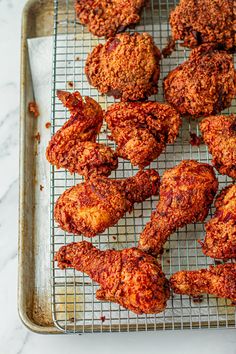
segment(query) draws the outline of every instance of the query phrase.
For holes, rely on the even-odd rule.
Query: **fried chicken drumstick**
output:
[[[166,99],[180,114],[185,116],[189,115],[193,118],[197,118],[201,116],[207,116],[218,113],[231,105],[231,102],[236,95],[236,70],[234,69],[233,56],[222,50],[217,50],[211,45],[206,44],[194,49],[191,53],[189,59],[177,67],[168,74],[164,81],[164,90]]]
[[[147,313],[146,314],[158,313],[165,310],[170,294],[168,281],[162,271],[161,266],[154,258],[135,248],[125,249],[121,251],[111,250],[101,251],[88,242],[84,242],[74,243],[61,247],[57,253],[55,259],[61,269],[71,267],[86,273],[102,287],[96,291],[96,296],[98,300],[115,302],[137,314]]]
[[[231,263],[229,264],[223,264],[216,266],[212,266],[208,269],[204,269],[191,271],[180,271],[172,275],[170,279],[170,285],[174,292],[178,294],[185,294],[191,296],[198,296],[205,293],[221,298],[226,298],[232,300],[234,303],[236,300],[236,263]]]
[[[153,170],[146,171],[139,171],[136,176],[118,180],[109,179],[105,177],[100,177],[94,178],[70,188],[63,193],[56,202],[54,213],[55,219],[63,230],[77,234],[82,234],[88,237],[92,237],[105,231],[105,229],[116,224],[121,217],[128,211],[132,210],[134,203],[138,203],[142,202],[153,195],[157,195],[159,188],[159,174]]]
[[[167,143],[173,143],[178,135],[179,129],[181,125],[181,119],[178,113],[171,107],[169,105],[156,102],[150,102],[120,103],[115,103],[108,109],[105,115],[105,119],[111,132],[111,138],[118,144],[117,152],[120,157],[127,159],[135,166],[143,167],[146,166],[160,155],[164,149]]]
[[[236,185],[229,185],[221,191],[217,198],[215,202],[216,211],[212,219],[206,223],[205,227],[206,233],[205,239],[202,245],[202,250],[205,255],[213,258],[220,259],[225,259],[236,258]]]
[[[191,160],[185,160],[175,167],[164,172],[161,182],[160,191],[160,199],[155,210],[152,214],[150,223],[148,222],[140,237],[139,248],[146,252],[155,255],[161,253],[164,245],[170,235],[178,229],[188,224],[205,220],[218,187],[218,183],[213,169],[210,165]]]
[[[226,49],[232,49],[236,47],[236,31],[235,33],[236,17],[235,0],[181,0],[178,6],[172,12],[170,18],[170,23],[172,31],[172,36],[174,40],[183,40],[183,46],[193,48],[204,43],[215,43]]]
[[[72,93],[72,94],[62,91],[57,92],[58,97],[66,107],[70,110],[71,116],[69,120],[60,128],[52,138],[47,148],[46,153],[47,160],[58,168],[64,168],[71,172],[81,174],[87,178],[93,175],[101,175],[108,176],[111,172],[111,171],[116,169],[118,165],[118,159],[116,153],[109,147],[103,144],[99,144],[95,142],[97,136],[101,128],[103,120],[103,113],[99,104],[90,97],[85,97],[83,100],[79,92]]]
[[[232,114],[228,116],[211,116],[204,119],[200,124],[200,130],[201,130],[203,139],[213,157],[212,163],[219,172],[220,174],[227,175],[232,178],[236,179],[236,115]]]

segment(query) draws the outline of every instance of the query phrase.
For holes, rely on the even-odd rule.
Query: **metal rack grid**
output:
[[[75,241],[81,241],[83,237],[71,235],[64,232],[54,223],[53,212],[54,204],[61,193],[67,188],[80,182],[81,178],[77,175],[73,175],[63,170],[57,170],[51,167],[51,238],[52,298],[53,319],[56,326],[66,333],[129,331],[142,331],[163,329],[173,329],[235,327],[235,311],[228,301],[205,295],[199,302],[186,296],[174,295],[169,301],[166,311],[157,315],[144,315],[138,316],[114,303],[103,303],[96,300],[95,295],[98,286],[89,279],[86,275],[71,269],[60,270],[53,260],[55,252],[63,245]],[[87,95],[92,97],[100,103],[104,109],[114,102],[113,98],[100,95],[97,90],[88,85],[84,72],[84,67],[87,55],[97,44],[105,41],[93,36],[82,26],[76,21],[73,5],[73,1],[63,0],[54,0],[54,43],[53,66],[52,111],[52,135],[60,128],[69,117],[68,113],[62,106],[56,96],[56,90],[79,90],[83,96]],[[203,255],[197,241],[204,238],[204,226],[200,224],[189,225],[173,234],[166,244],[164,252],[161,258],[163,269],[167,276],[181,269],[195,269],[213,264],[213,260]],[[152,198],[141,204],[137,204],[131,214],[127,214],[117,225],[108,229],[103,235],[99,235],[92,239],[93,244],[101,249],[113,248],[118,249],[135,246],[139,235],[155,207],[158,198]],[[202,162],[210,162],[210,157],[205,144],[198,147],[189,145],[190,132],[199,134],[198,122],[184,120],[178,139],[173,145],[169,145],[159,158],[150,165],[158,170],[161,176],[166,169],[173,167],[184,159],[195,159]],[[175,7],[177,2],[173,0],[150,0],[142,15],[142,21],[135,29],[129,31],[148,32],[153,36],[158,47],[162,49],[167,44],[170,33],[168,18],[171,9]],[[159,101],[163,101],[162,80],[168,72],[185,60],[188,56],[188,50],[180,47],[168,58],[162,60],[158,95],[153,97]],[[120,159],[118,169],[110,177],[119,178],[133,175],[138,171],[127,161]],[[114,148],[114,144],[107,139],[107,129],[104,124],[99,140]],[[217,174],[220,183],[219,190],[231,182],[230,178]],[[234,100],[232,107],[223,113],[235,112],[236,104]],[[212,210],[208,218],[212,216]]]

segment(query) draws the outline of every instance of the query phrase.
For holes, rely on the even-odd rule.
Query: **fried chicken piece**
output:
[[[82,234],[88,237],[92,237],[103,232],[109,227],[115,225],[118,221],[128,211],[130,212],[133,208],[134,203],[140,203],[153,195],[157,195],[159,188],[159,174],[153,170],[139,171],[136,176],[120,180],[115,180],[104,177],[93,178],[85,182],[72,187],[65,191],[59,198],[56,203],[54,213],[55,219],[63,230],[76,234]]]
[[[54,136],[55,143],[59,143],[63,145],[63,139],[69,134],[71,139],[78,138],[78,131],[80,141],[90,141],[95,142],[96,138],[99,133],[102,126],[103,120],[103,112],[101,107],[96,101],[91,98],[87,96],[83,99],[79,92],[70,93],[65,91],[58,90],[57,95],[65,107],[69,109],[71,116],[70,118],[58,132]]]
[[[212,163],[219,172],[220,174],[227,175],[233,178],[236,178],[236,115],[232,114],[228,116],[211,116],[206,118],[200,123],[200,127],[204,141],[207,145],[209,150],[213,157]]]
[[[206,235],[203,243],[202,244],[202,250],[205,255],[213,258],[220,259],[225,259],[236,258],[236,185],[230,185],[222,190],[218,196],[215,202],[216,211],[212,219],[205,224]]]
[[[161,253],[164,245],[170,235],[178,229],[188,224],[203,221],[206,217],[213,200],[218,187],[218,183],[213,169],[210,165],[191,160],[185,160],[175,167],[165,171],[161,180],[160,193],[160,199],[155,210],[152,214],[150,223],[148,222],[140,237],[139,248],[146,252],[156,255]]]
[[[185,294],[191,296],[198,296],[205,293],[221,298],[226,298],[232,300],[234,303],[236,300],[236,263],[231,263],[227,264],[223,264],[216,266],[210,266],[209,269],[205,269],[190,271],[183,270],[176,273],[171,276],[170,281],[170,285],[174,292],[178,294]]]
[[[62,91],[58,91],[58,97],[71,112],[71,117],[57,132],[50,141],[46,151],[46,157],[49,162],[59,168],[64,168],[73,173],[75,172],[88,178],[94,175],[101,175],[108,176],[111,172],[111,171],[116,169],[118,165],[118,158],[116,153],[109,147],[103,144],[99,144],[95,142],[97,134],[99,133],[103,119],[103,113],[99,104],[87,96],[84,102],[78,91],[72,94]]]
[[[75,9],[77,17],[82,24],[87,26],[89,31],[93,34],[99,37],[105,36],[107,38],[113,36],[119,32],[123,32],[126,28],[137,24],[140,20],[139,14],[141,10],[145,3],[145,0],[128,0],[130,1],[122,0],[75,0]]]
[[[183,46],[193,48],[204,43],[214,43],[226,49],[233,49],[236,45],[236,34],[235,30],[236,22],[236,11],[235,0],[181,0],[179,4],[172,12],[170,16],[170,23],[172,31],[172,36],[174,40],[183,40]]]
[[[115,103],[108,109],[105,115],[105,119],[112,134],[111,136],[118,146],[117,152],[120,157],[130,160],[131,164],[139,166],[141,168],[149,164],[161,154],[167,143],[173,143],[177,137],[181,123],[181,119],[176,110],[166,104],[148,101],[148,102]]]
[[[75,268],[76,270],[84,272],[101,286],[96,292],[96,296],[98,300],[115,302],[137,314],[147,313],[146,314],[158,313],[165,310],[167,301],[169,299],[170,293],[168,281],[162,271],[161,266],[157,260],[136,248],[125,249],[121,251],[111,250],[101,251],[88,242],[84,242],[74,243],[61,247],[55,257],[59,267],[62,269],[69,267]]]
[[[86,61],[85,72],[90,84],[98,89],[100,93],[114,96],[116,98],[121,98],[122,101],[131,101],[144,99],[158,92],[158,81],[160,73],[160,67],[159,63],[161,56],[159,49],[155,46],[153,38],[147,33],[132,33],[134,34],[123,33],[109,39],[104,45],[100,44],[94,48],[92,52],[88,57]]]
[[[202,45],[192,51],[189,59],[170,72],[164,80],[164,87],[165,97],[168,102],[175,107],[180,114],[185,116],[190,115],[194,118],[201,116],[207,116],[218,113],[231,105],[231,102],[236,95],[236,73],[234,66],[232,55],[224,51],[216,50],[212,45]]]

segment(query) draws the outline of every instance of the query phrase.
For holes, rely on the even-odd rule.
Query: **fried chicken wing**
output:
[[[100,105],[91,98],[87,97],[83,101],[81,96],[78,91],[72,94],[62,91],[58,91],[58,97],[62,102],[71,112],[71,118],[64,124],[62,128],[57,131],[50,141],[46,151],[47,160],[58,168],[64,168],[71,172],[80,174],[88,178],[94,175],[101,175],[108,176],[111,172],[111,171],[116,169],[118,165],[118,158],[116,153],[109,147],[104,144],[99,144],[95,142],[97,136],[101,128],[103,120],[103,113]]]
[[[185,160],[175,167],[165,171],[161,180],[160,193],[160,199],[155,210],[152,214],[150,223],[148,222],[140,237],[139,248],[146,252],[156,255],[161,252],[165,243],[170,235],[178,229],[188,224],[205,220],[218,187],[218,183],[213,169],[210,165],[191,160]]]
[[[200,128],[202,133],[203,139],[213,157],[212,163],[219,172],[220,174],[227,175],[232,178],[236,178],[236,115],[232,114],[228,116],[211,116],[204,119],[200,124]]]
[[[223,259],[236,258],[236,185],[230,185],[223,189],[218,196],[215,202],[216,211],[212,219],[206,223],[205,227],[206,233],[205,239],[202,245],[202,250],[204,254],[210,257],[218,259]]]
[[[122,180],[115,180],[104,177],[93,178],[85,182],[70,188],[63,193],[59,198],[56,203],[54,212],[55,218],[63,230],[77,234],[82,234],[88,237],[92,237],[105,231],[105,229],[116,224],[121,217],[128,211],[131,211],[135,202],[141,202],[153,195],[157,195],[159,188],[159,174],[153,170],[139,171],[136,176],[127,178]]]
[[[158,313],[165,310],[167,301],[170,294],[168,282],[157,260],[141,251],[136,248],[125,249],[121,251],[111,250],[101,251],[88,242],[84,242],[74,243],[61,247],[57,253],[55,259],[61,269],[71,267],[86,273],[101,286],[97,291],[96,296],[98,300],[115,302],[137,314],[147,313],[145,314]]]
[[[234,303],[236,300],[236,263],[231,263],[227,264],[223,264],[216,266],[212,266],[208,269],[204,269],[191,271],[185,271],[187,270],[180,271],[172,275],[170,279],[170,285],[174,292],[178,294],[185,294],[191,296],[198,296],[205,293],[208,294],[213,295],[217,297],[231,299]]]
[[[172,31],[172,36],[174,40],[183,40],[183,46],[193,48],[204,43],[215,43],[227,49],[232,49],[236,47],[236,34],[235,30],[236,20],[236,11],[235,0],[181,0],[179,4],[170,15],[170,23]]]
[[[182,115],[190,115],[194,118],[216,114],[220,112],[224,109],[230,106],[233,99],[236,95],[236,71],[234,68],[233,58],[231,54],[221,50],[217,50],[211,45],[205,44],[193,50],[188,60],[177,67],[168,74],[164,81],[164,91],[166,100]]]
[[[150,101],[151,102],[119,103],[113,104],[107,111],[105,115],[105,119],[111,132],[111,138],[118,144],[117,152],[120,157],[130,160],[132,165],[142,167],[146,166],[160,155],[164,149],[167,143],[173,143],[177,137],[181,123],[181,119],[178,113],[171,107],[169,105]]]

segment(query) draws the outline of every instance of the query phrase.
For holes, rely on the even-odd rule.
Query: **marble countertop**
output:
[[[22,325],[17,312],[17,239],[18,209],[18,158],[19,112],[20,33],[21,15],[25,0],[0,0],[0,34],[1,38],[0,45],[1,52],[0,61],[1,66],[0,75],[0,100],[1,104],[0,119],[0,162],[1,166],[0,189],[0,273],[1,282],[0,303],[1,314],[0,331],[0,354],[47,354],[55,353],[59,354],[84,353],[101,353],[105,354],[112,353],[140,353],[148,349],[149,354],[158,352],[188,354],[200,353],[231,354],[236,353],[236,339],[235,330],[208,330],[194,331],[121,334],[107,334],[63,336],[41,336],[30,332]]]

